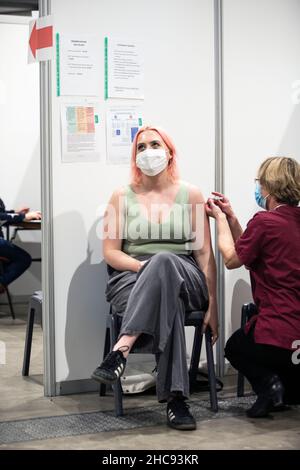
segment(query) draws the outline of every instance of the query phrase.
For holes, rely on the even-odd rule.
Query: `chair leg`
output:
[[[237,397],[243,397],[244,395],[244,377],[242,373],[240,372],[238,372],[237,387]],[[241,329],[242,327],[243,329],[247,322],[248,312],[248,305],[250,304],[245,304],[242,306],[241,317]]]
[[[24,355],[22,372],[22,376],[28,376],[29,372],[30,358],[31,354],[32,338],[34,322],[35,313],[35,309],[31,307],[29,309],[28,316],[26,332],[25,346],[24,351]]]
[[[112,387],[114,395],[115,403],[115,411],[116,417],[123,416],[123,403],[122,390],[121,381],[119,378]],[[112,314],[111,317],[111,326],[110,330],[111,336],[111,348],[117,342],[118,332],[119,334],[118,322],[118,318],[116,314]]]
[[[205,334],[206,351],[207,359],[208,376],[210,391],[210,397],[211,407],[212,411],[217,412],[218,410],[218,404],[216,386],[216,380],[214,362],[213,351],[211,339],[211,332],[209,328],[207,328]]]
[[[13,307],[10,293],[8,288],[6,286],[5,289],[7,296],[8,301],[11,315],[14,320],[15,320],[15,315]]]
[[[194,384],[196,382],[199,365],[200,357],[203,335],[201,331],[201,326],[196,326],[195,329],[192,352],[191,358],[190,365],[189,375],[190,385]]]
[[[112,385],[113,390],[114,394],[115,404],[115,413],[116,417],[123,416],[124,414],[123,408],[122,389],[121,382],[119,378],[116,383]]]
[[[104,347],[103,360],[109,352],[110,350],[111,345],[110,344],[110,328],[106,328],[105,342]],[[101,382],[99,395],[101,396],[105,396],[106,394],[106,384],[102,383]]]

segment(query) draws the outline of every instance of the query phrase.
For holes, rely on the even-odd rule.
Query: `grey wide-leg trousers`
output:
[[[192,256],[184,255],[178,255],[168,252],[161,252],[151,256],[138,257],[141,259],[149,259],[138,273],[130,271],[112,271],[108,283],[106,293],[108,301],[115,307],[118,312],[124,312],[120,335],[133,335],[140,334],[135,344],[135,350],[156,354],[157,364],[157,395],[160,402],[164,401],[174,394],[181,393],[186,399],[189,395],[189,384],[184,327],[185,312],[196,310],[206,310],[208,305],[208,294],[205,277]]]

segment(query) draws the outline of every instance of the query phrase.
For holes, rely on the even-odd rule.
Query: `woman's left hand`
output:
[[[214,203],[213,199],[209,198],[206,204],[205,205],[206,212],[209,217],[212,217],[216,219],[217,217],[223,213],[221,209]]]
[[[41,212],[39,211],[32,211],[30,212],[26,212],[24,220],[26,221],[37,220],[41,220]]]
[[[215,344],[219,336],[219,332],[218,330],[219,326],[218,322],[218,318],[217,314],[213,314],[208,310],[205,316],[203,323],[202,332],[204,333],[207,327],[209,326],[211,330],[212,344],[213,345]]]

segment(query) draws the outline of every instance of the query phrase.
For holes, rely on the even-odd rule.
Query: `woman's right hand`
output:
[[[139,272],[144,264],[145,264],[150,260],[142,260],[144,261],[139,261],[139,263],[138,267],[137,272]]]
[[[218,206],[222,211],[224,213],[225,213],[228,218],[230,218],[234,217],[234,212],[232,208],[229,200],[226,196],[219,192],[215,192],[212,192],[212,194],[222,199],[217,200],[213,200],[214,204]]]
[[[27,221],[36,220],[40,220],[41,218],[41,212],[39,211],[32,211],[30,212],[26,212],[24,220]]]
[[[14,213],[20,214],[24,213],[25,214],[29,212],[30,208],[26,206],[23,206],[18,209],[14,211],[16,212]]]

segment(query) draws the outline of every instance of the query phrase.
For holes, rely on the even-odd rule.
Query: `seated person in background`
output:
[[[38,211],[29,212],[29,208],[25,207],[22,208],[17,211],[6,211],[3,201],[0,199],[0,260],[2,268],[0,272],[0,294],[4,292],[6,286],[7,286],[21,275],[31,264],[31,256],[24,250],[4,239],[3,232],[1,228],[1,225],[7,225],[16,222],[35,220],[41,220],[41,213]]]
[[[208,311],[203,324],[210,326],[214,343],[218,336],[218,324],[216,298],[216,269],[211,243],[208,219],[205,213],[204,199],[198,188],[179,180],[176,159],[176,150],[169,136],[163,131],[155,127],[143,127],[137,133],[133,141],[131,167],[132,171],[131,184],[114,192],[110,200],[105,216],[104,228],[109,234],[103,241],[103,254],[110,271],[106,293],[107,299],[123,316],[120,336],[112,351],[92,374],[92,378],[102,383],[111,383],[117,380],[124,372],[127,357],[133,345],[141,351],[156,354],[157,366],[157,396],[159,402],[167,402],[167,422],[170,427],[181,430],[192,430],[196,428],[196,423],[185,401],[189,396],[189,385],[184,328],[185,311],[198,310]],[[202,206],[201,228],[196,231],[196,206]],[[200,239],[198,244],[193,241],[193,234]],[[113,228],[110,236],[109,226]]]
[[[273,157],[265,160],[259,168],[256,184],[255,198],[259,206],[267,210],[258,212],[249,222],[245,231],[243,232],[227,198],[219,193],[214,193],[223,199],[216,201],[208,200],[206,213],[216,219],[218,234],[218,244],[227,268],[234,269],[244,265],[250,272],[253,298],[259,314],[252,317],[244,329],[237,330],[228,340],[225,350],[225,356],[236,369],[246,376],[257,396],[257,400],[247,413],[249,417],[264,417],[271,411],[277,411],[283,408],[283,404],[291,404],[300,403],[300,373],[299,354],[295,349],[299,347],[300,333],[300,208],[298,204],[300,200],[300,165],[293,158]]]

